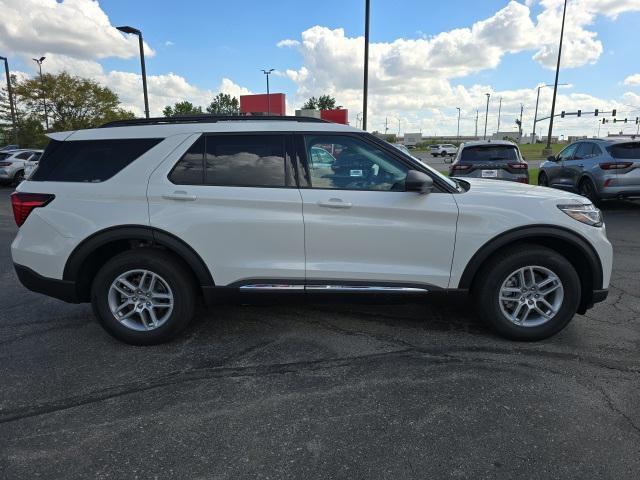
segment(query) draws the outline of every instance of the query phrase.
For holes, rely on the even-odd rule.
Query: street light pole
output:
[[[457,128],[457,141],[460,142],[460,123],[461,109],[460,107],[456,107],[458,111]]]
[[[501,112],[502,97],[500,97],[499,100],[499,107],[498,118],[497,131],[499,134],[500,130]]]
[[[364,68],[363,91],[363,107],[362,130],[367,131],[367,109],[368,87],[368,77],[369,55],[369,34],[370,12],[370,0],[365,0],[365,34],[364,43],[365,41],[364,50]]]
[[[532,141],[535,145],[536,141],[535,140],[536,129],[537,119],[538,107],[540,92],[541,88],[546,87],[550,87],[554,85],[548,84],[538,85],[537,94],[536,105],[535,109],[533,127],[532,137]],[[567,83],[559,83],[558,86],[561,86],[568,85]]]
[[[486,93],[487,99],[486,110],[485,119],[484,134],[483,139],[486,139],[487,127],[488,116],[488,112],[490,97],[490,93]]]
[[[0,60],[4,61],[5,70],[7,85],[7,90],[9,99],[10,109],[12,121],[12,128],[13,132],[14,140],[17,144],[17,134],[16,117],[13,99],[12,88],[10,79],[10,75],[8,63],[8,58],[0,56]]]
[[[480,110],[476,109],[475,127],[475,136],[477,139],[478,135],[478,127],[479,111]]]
[[[557,91],[559,76],[559,71],[561,63],[561,57],[565,20],[566,16],[567,0],[565,0],[564,3],[559,46],[555,78],[551,112],[547,139],[546,150],[547,154],[551,153],[551,140],[553,129],[554,116],[555,112],[555,107]]]
[[[48,119],[48,114],[46,101],[45,94],[43,78],[42,73],[42,63],[47,58],[43,56],[38,59],[32,59],[37,63],[39,67],[39,74],[41,86],[42,99],[43,103],[45,122],[46,130],[50,129],[49,128]]]
[[[149,119],[149,111],[148,96],[146,74],[143,37],[140,30],[129,26],[121,26],[116,28],[120,31],[129,34],[134,34],[138,36],[141,67],[142,82],[143,84],[144,108],[145,110],[145,117]]]
[[[267,91],[268,115],[272,114],[271,113],[270,106],[270,94],[269,79],[269,75],[275,70],[273,69],[268,69],[270,70],[262,69],[262,72],[265,74],[266,78]]]

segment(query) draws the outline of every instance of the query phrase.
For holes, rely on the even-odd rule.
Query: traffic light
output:
[[[595,116],[597,117],[599,113],[599,109],[595,109],[594,116]]]
[[[606,124],[608,122],[606,118],[603,118],[602,120],[602,124]]]
[[[577,117],[581,117],[582,112],[580,108],[577,112]]]
[[[612,111],[612,116],[615,117],[617,113],[617,111],[618,110],[614,109]]]
[[[562,111],[561,114],[561,118],[565,118],[565,111]]]
[[[640,117],[636,117],[636,121],[635,122],[636,124],[640,124]]]

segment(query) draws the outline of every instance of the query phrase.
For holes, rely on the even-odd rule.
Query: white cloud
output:
[[[280,41],[275,45],[280,48],[287,47],[292,47],[299,46],[300,42],[296,40],[290,39],[285,39]]]
[[[91,59],[111,57],[130,58],[138,55],[138,42],[136,37],[132,35],[125,36],[114,27],[96,0],[66,0],[62,2],[54,0],[0,0],[0,10],[2,17],[0,24],[0,50],[13,52],[28,61],[33,57],[38,57],[55,48],[55,53],[79,59]],[[152,57],[155,53],[149,46],[145,44],[145,54]]]
[[[167,46],[173,46],[176,44],[172,41],[168,40],[166,41],[165,41],[164,45]]]
[[[624,83],[625,85],[632,86],[640,86],[640,73],[638,74],[634,74],[629,76],[625,78]]]

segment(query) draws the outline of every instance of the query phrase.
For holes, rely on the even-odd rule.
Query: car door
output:
[[[446,288],[449,282],[458,211],[453,195],[443,191],[422,194],[404,191],[404,182],[411,165],[390,150],[361,135],[337,134],[304,134],[297,137],[296,144],[305,169],[301,191],[305,232],[306,272],[307,288],[348,288],[355,285],[362,287],[402,288],[408,286],[428,289],[434,287]],[[308,168],[306,163],[314,148],[324,148],[336,158],[329,168]]]
[[[547,172],[549,181],[549,185],[557,188],[568,189],[573,189],[567,168],[566,167],[568,161],[572,158],[578,144],[575,143],[568,146],[557,155],[555,165],[548,169]]]
[[[199,254],[209,268],[217,286],[229,285],[268,288],[272,284],[288,283],[303,288],[304,278],[304,229],[302,217],[302,203],[291,165],[291,136],[282,133],[196,134],[151,175],[148,190],[150,225],[173,234],[187,243]]]
[[[580,180],[584,171],[586,165],[594,155],[593,152],[593,142],[579,142],[572,157],[565,160],[564,165],[565,174],[568,181],[573,187],[577,189]]]

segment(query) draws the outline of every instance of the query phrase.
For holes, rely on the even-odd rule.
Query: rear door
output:
[[[452,194],[447,192],[420,193],[404,191],[405,177],[410,167],[394,154],[359,135],[311,134],[297,136],[296,143],[303,163],[312,158],[315,149],[323,148],[335,158],[332,165],[308,167],[300,178],[305,182],[301,189],[305,230],[306,272],[308,288],[343,288],[356,286],[401,288],[397,285],[447,288],[449,282],[458,210]]]
[[[151,225],[175,235],[189,244],[202,258],[210,270],[216,285],[259,285],[290,283],[302,286],[304,282],[304,233],[301,197],[296,185],[291,164],[291,136],[281,133],[221,134],[196,135],[154,172],[150,179],[148,194]]]

